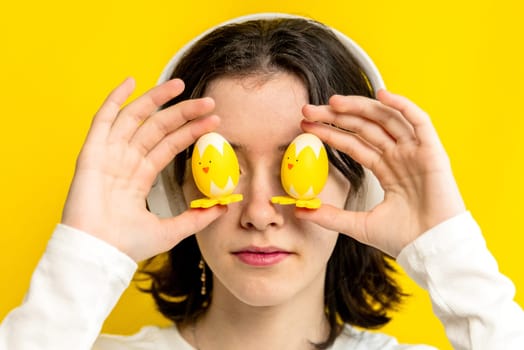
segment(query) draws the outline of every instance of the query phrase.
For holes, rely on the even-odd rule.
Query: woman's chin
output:
[[[238,286],[230,286],[228,293],[231,297],[245,305],[253,307],[270,307],[279,305],[284,303],[293,297],[294,294],[289,287],[283,286],[276,283],[269,283],[258,281],[250,281]]]

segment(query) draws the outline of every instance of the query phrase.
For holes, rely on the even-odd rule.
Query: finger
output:
[[[415,104],[406,98],[402,96],[391,93],[385,90],[379,90],[377,97],[383,104],[397,110],[410,122],[414,129],[415,134],[420,143],[440,143],[438,136],[427,113]]]
[[[110,131],[112,125],[118,114],[119,110],[135,89],[135,82],[133,78],[130,77],[126,79],[109,94],[95,115],[92,122],[86,142],[92,141],[97,143],[97,140],[105,140]]]
[[[218,125],[220,121],[216,115],[212,115],[200,119],[194,120],[186,124],[174,132],[170,133],[163,139],[151,150],[147,156],[147,158],[152,165],[154,170],[156,173],[163,169],[176,155],[194,143],[202,135],[215,129]]]
[[[153,88],[126,106],[119,112],[117,117],[113,124],[110,136],[111,140],[118,140],[128,141],[145,120],[155,111],[167,102],[180,94],[184,88],[184,83],[179,79],[173,79]]]
[[[416,140],[413,128],[402,115],[398,111],[387,106],[376,100],[361,96],[348,96],[334,95],[329,99],[329,104],[335,112],[363,117],[378,124],[398,142],[409,142]]]
[[[313,123],[306,121],[302,121],[302,129],[306,132],[314,134],[331,146],[345,153],[368,169],[375,171],[381,158],[381,152],[376,148],[371,145],[357,135],[345,132],[341,130],[319,123]]]
[[[344,233],[362,243],[367,244],[372,244],[366,232],[366,221],[368,216],[368,212],[359,212],[347,211],[328,204],[323,204],[320,208],[313,210],[304,209],[296,207],[295,214],[298,219],[307,220],[319,225],[329,230],[335,231],[340,233]]]
[[[217,205],[210,208],[204,209],[190,209],[175,217],[162,219],[161,223],[164,229],[165,239],[170,247],[174,246],[184,239],[202,230],[219,217],[227,212],[227,206]]]
[[[375,147],[383,151],[384,151],[395,146],[396,144],[395,140],[379,125],[367,119],[358,116],[341,114],[336,113],[330,108],[326,106],[318,106],[308,105],[303,108],[303,115],[310,121],[318,121],[335,126],[351,133],[357,134]]]
[[[143,125],[136,131],[130,142],[131,145],[138,148],[143,155],[147,154],[155,145],[167,135],[171,133],[189,121],[209,113],[214,109],[214,101],[210,98],[200,98],[202,99],[188,100],[184,101],[156,113],[151,117],[147,119]]]

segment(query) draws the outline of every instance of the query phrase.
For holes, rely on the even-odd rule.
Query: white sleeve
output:
[[[9,313],[0,326],[0,350],[53,350],[90,349],[100,332],[103,323],[123,292],[128,286],[137,267],[136,263],[129,257],[112,246],[88,234],[64,225],[58,225],[32,277],[30,287],[23,304]]]
[[[466,212],[437,225],[402,250],[397,260],[407,273],[412,278],[423,288],[429,292],[435,314],[445,326],[447,336],[455,349],[515,349],[524,350],[524,311],[514,300],[515,288],[512,282],[499,272],[497,262],[487,249],[479,227],[469,213]]]

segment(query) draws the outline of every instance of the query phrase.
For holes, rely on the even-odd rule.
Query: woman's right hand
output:
[[[86,232],[113,245],[136,261],[140,261],[170,249],[183,239],[208,225],[226,210],[222,205],[207,209],[192,209],[172,218],[160,219],[146,209],[146,198],[157,175],[177,154],[196,141],[203,134],[215,129],[219,122],[219,117],[210,114],[214,108],[214,100],[205,98],[184,101],[163,110],[157,110],[160,106],[180,94],[185,87],[180,79],[171,80],[154,88],[122,108],[124,103],[134,90],[134,79],[127,79],[110,94],[95,116],[86,140],[77,161],[75,173],[63,212],[62,223]]]

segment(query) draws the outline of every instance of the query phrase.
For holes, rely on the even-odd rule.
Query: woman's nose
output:
[[[270,228],[275,228],[284,224],[284,217],[281,210],[271,202],[271,197],[281,192],[280,183],[273,180],[268,176],[260,175],[251,178],[248,184],[244,187],[244,199],[242,203],[241,226],[246,229],[264,231]]]

